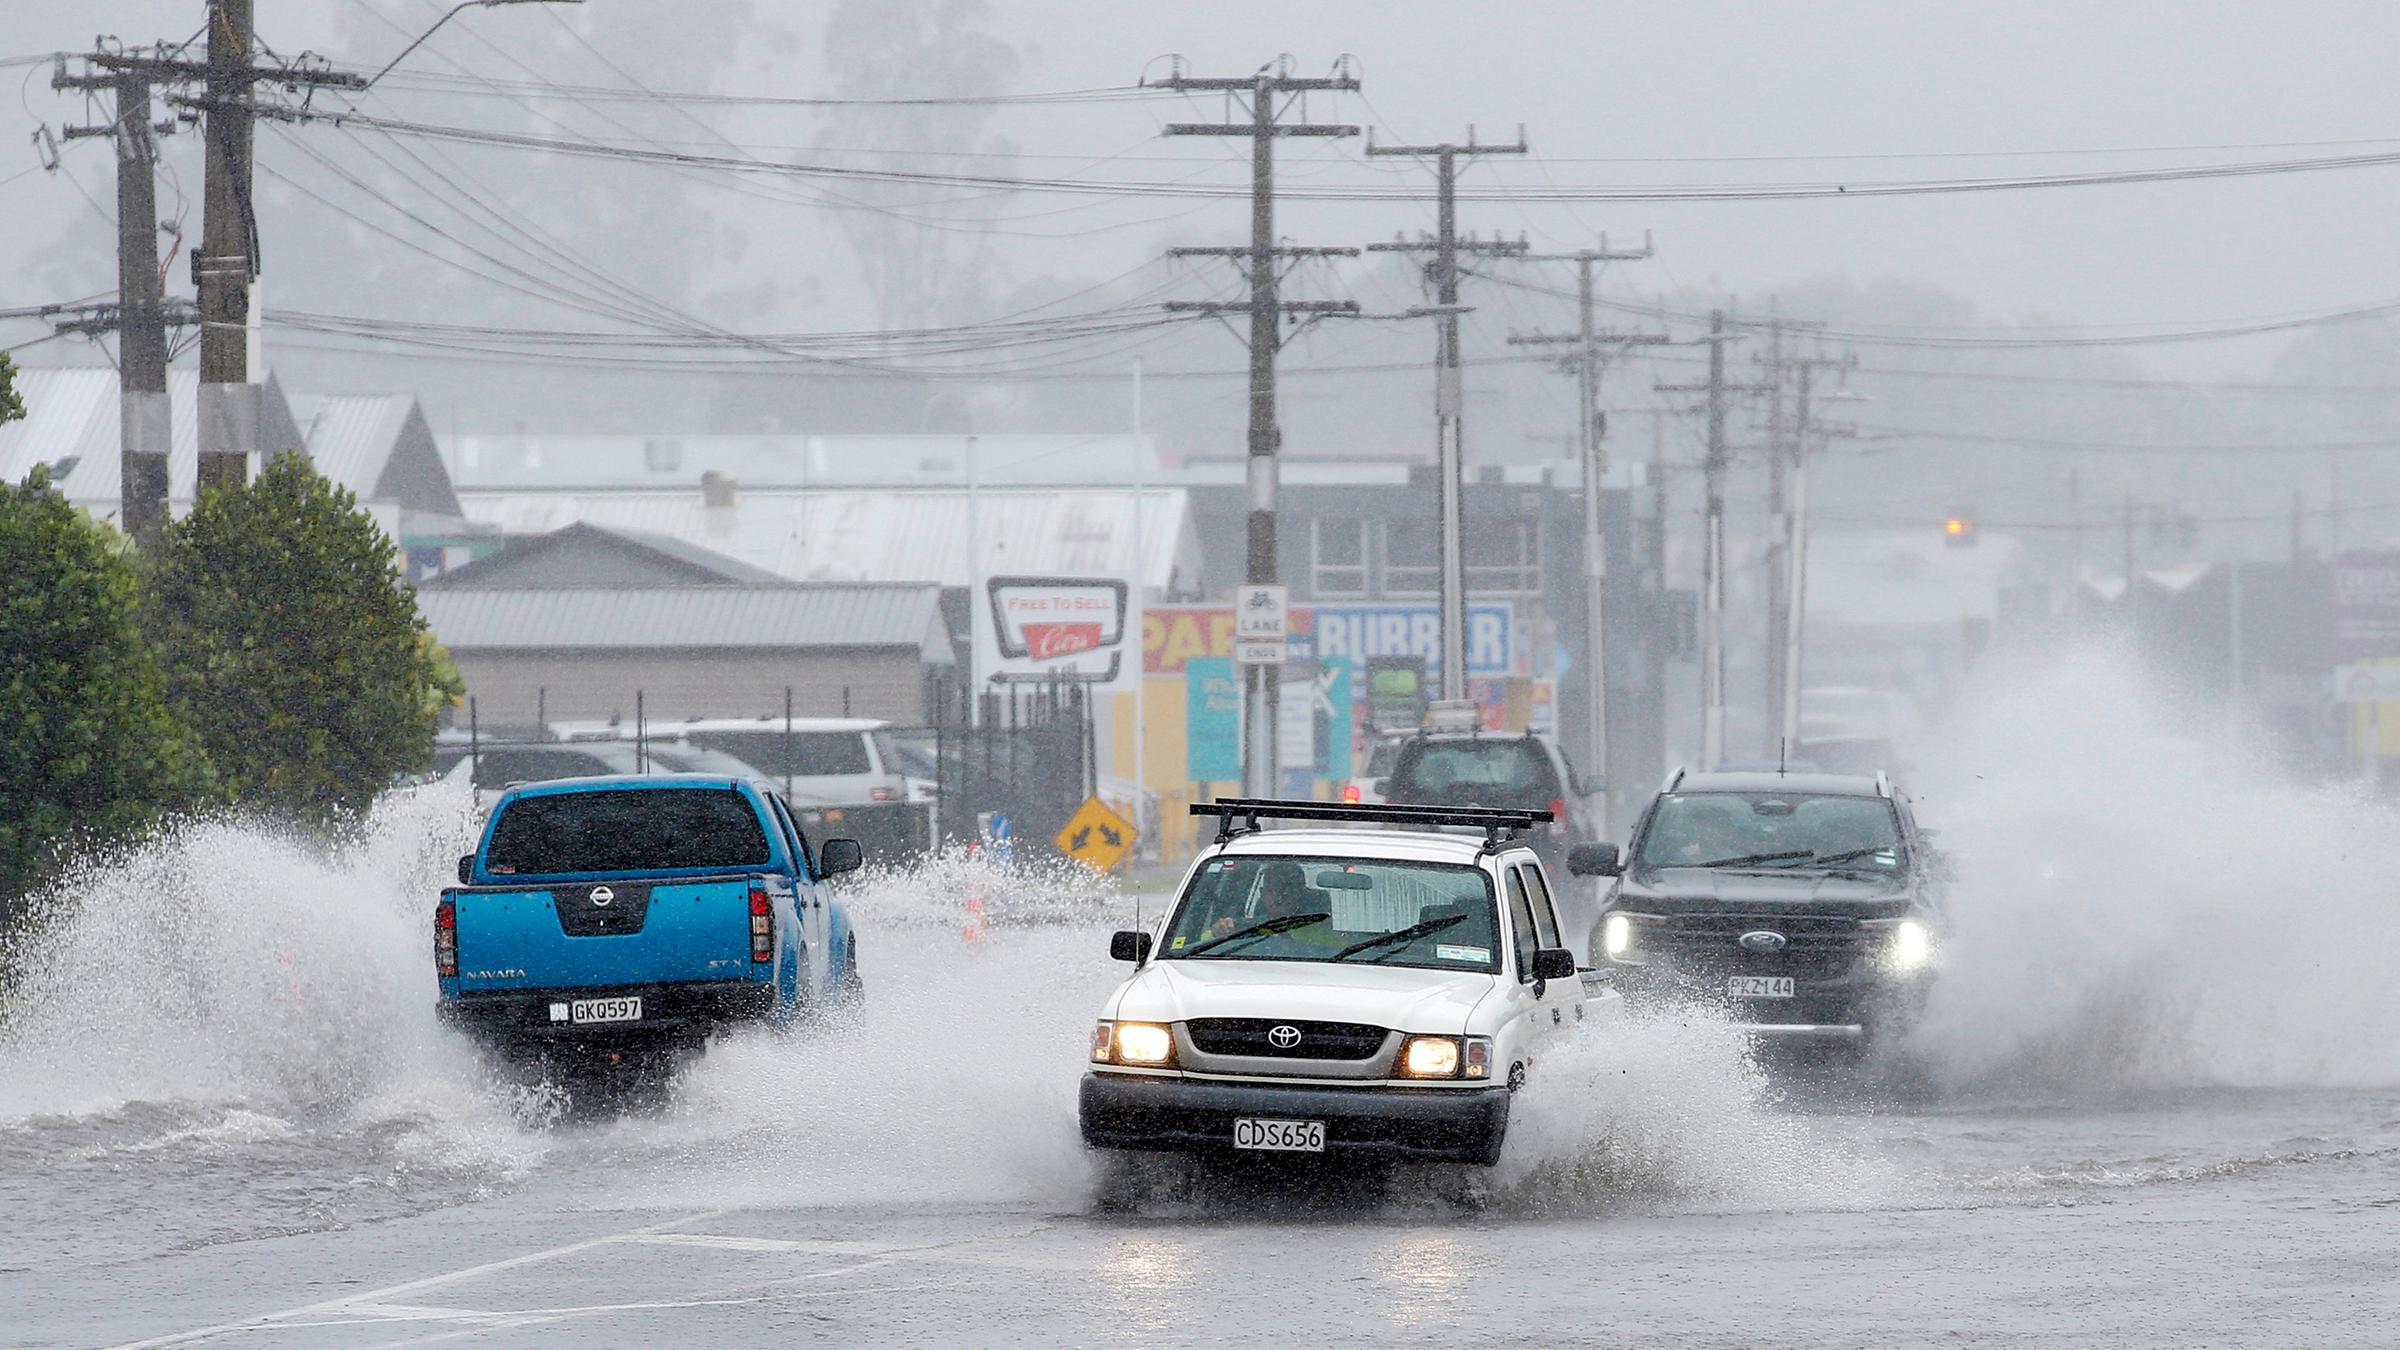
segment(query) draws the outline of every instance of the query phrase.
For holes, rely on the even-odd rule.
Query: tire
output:
[[[838,987],[844,1002],[853,1004],[863,1002],[865,995],[865,985],[857,964],[857,939],[854,933],[847,938]]]

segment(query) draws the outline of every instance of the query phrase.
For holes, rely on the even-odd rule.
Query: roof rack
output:
[[[1555,819],[1550,811],[1391,804],[1349,804],[1302,800],[1231,798],[1189,805],[1192,816],[1216,816],[1221,820],[1215,842],[1222,843],[1241,834],[1259,831],[1261,819],[1351,822],[1422,827],[1452,826],[1484,829],[1486,833],[1485,851],[1492,851],[1517,832]]]

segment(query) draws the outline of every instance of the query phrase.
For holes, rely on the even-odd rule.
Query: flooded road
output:
[[[1840,1072],[1761,1068],[1731,1032],[1697,1016],[1590,1029],[1519,1097],[1504,1161],[1487,1175],[1418,1168],[1324,1180],[1264,1172],[1103,1178],[1078,1143],[1073,1100],[1091,1017],[1122,969],[1104,958],[1108,930],[1133,922],[1135,896],[999,879],[958,863],[869,883],[856,897],[870,1001],[857,1022],[729,1039],[649,1108],[596,1117],[497,1081],[435,1021],[424,918],[466,826],[454,804],[396,802],[349,848],[312,859],[230,826],[195,830],[91,878],[79,913],[41,937],[0,1042],[0,1335],[10,1345],[338,1345],[766,1342],[1101,1344],[1487,1342],[1495,1335],[1704,1344],[2385,1342],[2400,1292],[2400,1022],[2377,972],[2400,927],[2383,879],[2400,873],[2389,809],[2327,793],[2228,787],[2203,767],[2130,793],[2095,777],[1925,779],[1964,875],[1942,988],[1923,1034],[1939,1089],[1924,1103],[1869,1091]],[[159,956],[162,980],[121,980],[129,943]]]

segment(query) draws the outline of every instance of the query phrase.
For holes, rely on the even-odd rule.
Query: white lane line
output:
[[[840,1297],[889,1292],[916,1292],[936,1287],[931,1281],[917,1284],[867,1287],[863,1289],[816,1292],[769,1292],[737,1297],[596,1305],[527,1310],[518,1321],[468,1327],[404,1339],[374,1343],[361,1350],[396,1350],[478,1335],[488,1330],[546,1323],[580,1315],[613,1312],[666,1311],[713,1307],[736,1307],[806,1298]]]
[[[572,1243],[314,1303],[120,1345],[112,1350],[151,1350],[160,1347],[189,1344],[233,1332],[267,1329],[286,1319],[315,1316],[360,1305],[389,1303],[400,1297],[502,1271],[553,1260],[629,1238],[704,1222],[731,1212],[734,1207],[721,1207]]]

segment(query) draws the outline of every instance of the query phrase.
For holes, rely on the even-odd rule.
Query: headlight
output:
[[[1411,1036],[1403,1045],[1396,1068],[1399,1077],[1424,1079],[1488,1079],[1490,1069],[1491,1043],[1487,1037]]]
[[[1896,971],[1909,972],[1922,967],[1930,957],[1931,942],[1929,930],[1918,920],[1904,919],[1894,925],[1888,956],[1889,963]]]
[[[1621,958],[1629,951],[1632,941],[1631,922],[1623,913],[1608,914],[1603,927],[1603,943],[1605,954],[1612,959]]]
[[[1171,1060],[1173,1053],[1173,1039],[1167,1027],[1158,1024],[1135,1022],[1118,1022],[1115,1027],[1115,1049],[1117,1062],[1138,1065],[1163,1065]]]

